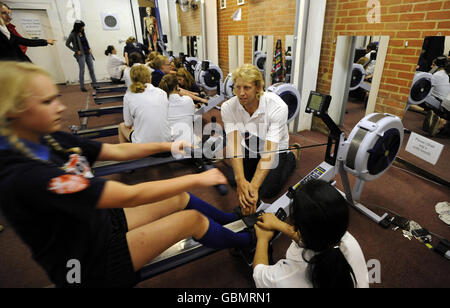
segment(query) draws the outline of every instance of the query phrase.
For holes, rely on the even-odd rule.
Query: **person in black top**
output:
[[[97,83],[95,74],[93,61],[95,60],[92,53],[89,43],[85,34],[85,25],[82,20],[75,21],[73,29],[68,38],[66,42],[66,47],[67,47],[74,52],[74,56],[79,66],[79,79],[81,91],[87,92],[84,83],[85,64],[87,64],[92,83]]]
[[[152,85],[159,88],[159,84],[164,75],[169,74],[171,71],[170,62],[168,57],[161,55],[160,55],[153,59],[150,63],[150,67],[154,69],[154,72],[152,72]]]
[[[4,61],[8,60],[26,62],[32,62],[26,55],[20,47],[20,45],[32,47],[52,45],[55,43],[55,40],[46,40],[42,39],[32,40],[21,37],[14,34],[10,32],[5,23],[3,18],[0,18],[0,60]],[[9,14],[2,10],[1,14]]]
[[[134,37],[129,37],[126,42],[126,46],[124,48],[124,55],[125,61],[128,66],[128,59],[131,54],[135,52],[139,53],[143,56],[144,60],[149,52],[148,50],[142,43],[138,43]]]
[[[112,160],[116,161],[137,159],[161,152],[182,153],[186,143],[104,144],[59,131],[65,106],[60,102],[58,90],[49,74],[35,65],[15,62],[1,62],[0,67],[0,181],[0,203],[1,211],[20,237],[30,248],[34,259],[42,266],[56,287],[130,287],[135,285],[137,274],[141,268],[168,248],[182,239],[192,237],[204,245],[213,248],[243,247],[251,244],[252,236],[247,232],[235,233],[221,226],[237,219],[235,214],[222,212],[185,191],[191,189],[227,183],[224,175],[216,169],[201,173],[166,180],[129,185],[93,176],[90,166],[97,160]],[[74,263],[78,271],[79,275],[73,272]]]

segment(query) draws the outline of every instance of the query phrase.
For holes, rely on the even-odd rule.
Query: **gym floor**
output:
[[[379,267],[370,266],[369,270],[373,279],[372,288],[409,287],[448,287],[450,283],[450,270],[449,261],[431,250],[414,238],[410,240],[404,237],[401,230],[384,229],[353,209],[350,212],[350,221],[349,232],[358,240],[367,261],[372,260],[379,261]],[[448,226],[438,218],[434,208],[436,203],[443,201],[450,201],[450,190],[442,186],[432,183],[397,167],[391,167],[380,179],[366,184],[360,202],[381,216],[384,212],[395,213],[414,221],[433,233],[450,240],[450,231]],[[254,288],[251,270],[241,258],[232,256],[228,250],[224,250],[165,273],[138,284],[139,288],[160,288]],[[45,273],[32,259],[30,251],[18,237],[6,221],[0,214],[0,223],[6,227],[0,234],[0,248],[2,261],[0,265],[0,288],[19,287],[47,287],[52,285]],[[197,172],[192,165],[177,163],[168,165],[137,170],[133,173],[113,175],[107,178],[118,180],[128,184],[174,177]],[[78,86],[60,86],[63,101],[67,107],[64,118],[63,130],[69,131],[69,125],[78,125],[79,121],[76,111],[84,108],[89,94],[79,92]],[[302,151],[296,170],[289,179],[280,195],[300,180],[323,161],[325,148],[312,148]],[[194,194],[224,211],[230,211],[238,205],[235,189],[231,188],[228,195],[220,196],[214,188],[191,190]],[[309,145],[327,142],[327,135],[312,131],[291,135],[291,143],[298,142],[302,145]],[[92,127],[116,124],[121,121],[121,115],[108,115],[100,118],[89,118],[88,127]],[[288,238],[282,236],[274,243],[274,260],[283,259],[290,242]],[[355,104],[355,112],[348,112],[343,130],[348,134],[353,127],[352,120],[356,124],[364,115]],[[220,124],[220,111],[214,110],[204,119],[208,122],[211,116],[216,116]],[[117,137],[110,137],[100,140],[111,143],[118,143]],[[343,190],[341,179],[337,178],[337,188]],[[437,244],[438,238],[433,235],[433,244]],[[225,166],[221,163],[217,166],[224,171]],[[350,176],[351,186],[356,181]],[[264,202],[273,202],[277,197]],[[91,108],[95,108],[90,97]],[[444,166],[449,169],[447,159]]]

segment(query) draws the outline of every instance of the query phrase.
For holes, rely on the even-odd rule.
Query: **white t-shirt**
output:
[[[142,93],[133,93],[130,91],[125,94],[123,102],[123,110],[124,122],[126,126],[134,126],[134,131],[132,135],[132,142],[135,143],[160,142],[171,142],[170,127],[168,117],[168,100],[166,92],[150,84],[146,84],[146,90]]]
[[[193,101],[190,97],[186,96],[181,96],[178,94],[171,94],[169,97],[169,104],[168,117],[171,128],[172,138],[176,141],[182,140],[187,141],[193,143],[193,115],[195,111],[195,106]]]
[[[279,96],[274,93],[266,92],[260,98],[258,109],[250,116],[240,103],[238,97],[233,97],[222,105],[221,110],[221,114],[226,134],[238,130],[241,136],[247,132],[254,136],[256,136],[262,140],[268,140],[278,144],[278,149],[286,149],[289,145],[289,133],[287,124],[288,114],[288,108],[285,102]],[[263,151],[263,144],[258,150]],[[243,140],[242,145],[245,146],[245,140]]]
[[[257,288],[313,288],[312,284],[308,279],[306,275],[306,271],[308,263],[303,260],[302,253],[304,249],[299,247],[294,241],[286,252],[286,259],[280,260],[276,264],[271,266],[259,264],[254,268],[253,277]],[[357,282],[357,288],[369,288],[369,279],[367,265],[362,251],[357,241],[350,233],[346,232],[341,240],[340,248],[343,254],[350,265],[355,275]],[[311,251],[307,251],[305,257],[309,261],[315,252]]]
[[[448,110],[450,110],[450,86],[449,77],[445,70],[441,70],[435,73],[434,73],[431,80],[433,85],[431,92],[432,95],[442,100],[442,106]]]
[[[125,60],[122,58],[114,54],[110,54],[108,58],[107,66],[107,70],[110,77],[116,79],[121,79],[122,75],[122,71],[126,66]]]
[[[124,80],[127,87],[127,91],[130,91],[130,87],[132,83],[132,81],[130,75],[131,67],[126,67],[124,71],[123,80]],[[143,64],[137,63],[136,62],[133,66],[141,65]],[[151,76],[151,69],[147,66],[146,66],[149,70]]]

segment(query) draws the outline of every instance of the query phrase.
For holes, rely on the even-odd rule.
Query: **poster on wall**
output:
[[[42,27],[41,22],[39,17],[35,17],[29,16],[31,17],[22,17],[21,20],[21,24],[25,32],[24,35],[30,38],[40,38],[44,36]]]
[[[117,13],[101,13],[101,18],[104,31],[105,30],[120,30],[119,21],[119,19]]]

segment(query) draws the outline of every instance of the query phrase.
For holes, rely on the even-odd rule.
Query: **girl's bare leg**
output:
[[[118,131],[119,142],[122,143],[127,143],[131,142],[130,138],[129,137],[132,131],[132,129],[127,128],[123,122],[119,124]]]
[[[141,206],[134,208],[130,208],[124,209],[129,231],[147,224],[169,215],[174,213],[185,209],[189,201],[190,196],[186,193],[183,193],[168,199],[161,201]]]
[[[197,239],[201,239],[205,234],[209,227],[209,221],[205,216],[194,210],[187,210],[178,212],[162,218],[132,230],[127,233],[127,241],[134,269],[136,272],[150,261],[176,243],[184,239],[191,237]]]

